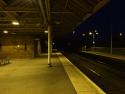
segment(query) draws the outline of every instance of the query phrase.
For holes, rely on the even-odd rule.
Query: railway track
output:
[[[65,56],[76,66],[85,74],[99,86],[108,94],[125,94],[125,70],[123,64],[122,66],[122,62],[118,61],[117,62],[114,60],[116,62],[113,62],[113,60],[109,61],[104,59],[104,61],[101,57],[101,60],[99,57],[95,58],[92,58],[90,54],[90,56],[88,55],[83,54],[69,53],[64,53]],[[121,69],[120,67],[121,65]]]

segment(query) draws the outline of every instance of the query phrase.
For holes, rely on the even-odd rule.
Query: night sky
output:
[[[92,38],[93,37],[89,36],[88,32],[91,31],[97,30],[99,34],[95,36],[96,46],[103,47],[109,47],[110,45],[111,33],[112,31],[113,47],[125,47],[125,15],[125,1],[123,0],[111,0],[104,8],[99,11],[93,16],[88,19],[84,22],[82,22],[79,26],[78,25],[74,31],[74,33],[67,34],[67,35],[63,40],[60,47],[61,47],[62,51],[64,49],[73,49],[75,50],[82,46],[86,45],[85,44],[89,47],[93,46],[92,45]],[[82,35],[83,33],[86,34],[86,37],[83,37]],[[120,36],[120,33],[122,33],[122,36]]]

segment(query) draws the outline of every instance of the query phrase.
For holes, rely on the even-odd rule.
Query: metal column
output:
[[[111,38],[110,41],[110,54],[112,54],[113,45],[113,41],[112,30],[112,23],[110,27],[111,28],[110,33],[111,33],[110,38]]]
[[[48,25],[48,65],[51,67],[52,66],[51,61],[52,48],[52,44],[51,31],[51,25]]]
[[[41,46],[40,39],[36,40],[38,41],[37,44],[38,45],[37,48],[38,55],[42,54],[41,53]]]

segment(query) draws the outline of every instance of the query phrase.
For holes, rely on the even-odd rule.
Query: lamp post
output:
[[[92,35],[92,39],[93,47],[95,47],[95,35],[96,35],[100,34],[96,31],[98,30],[93,31],[95,32],[89,32],[89,35]]]
[[[92,43],[94,48],[95,46],[95,36],[99,34],[97,30],[93,31],[95,32],[89,32],[88,34],[84,33],[83,32],[82,36],[85,37],[85,52],[87,49],[87,35],[93,36],[92,37]]]
[[[83,32],[82,36],[85,37],[85,42],[84,40],[85,48],[85,52],[87,50],[86,47],[87,49],[86,38],[86,34],[84,33]]]
[[[111,28],[110,33],[111,33],[110,36],[111,34],[110,45],[110,54],[112,54],[113,44],[112,39],[113,41],[112,37],[113,39],[112,32],[112,24],[111,26],[110,30]]]

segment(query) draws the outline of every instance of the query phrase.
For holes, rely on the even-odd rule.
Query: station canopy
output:
[[[93,15],[98,11],[104,6],[108,3],[109,0],[0,0],[0,32],[2,35],[3,31],[7,31],[11,34],[17,34],[15,33],[23,34],[21,33],[30,34],[40,34],[44,33],[45,29],[46,31],[47,29],[48,24],[51,24],[52,28],[53,36],[58,37],[62,36],[69,32],[72,32],[75,27],[80,23],[85,21],[88,18]]]

